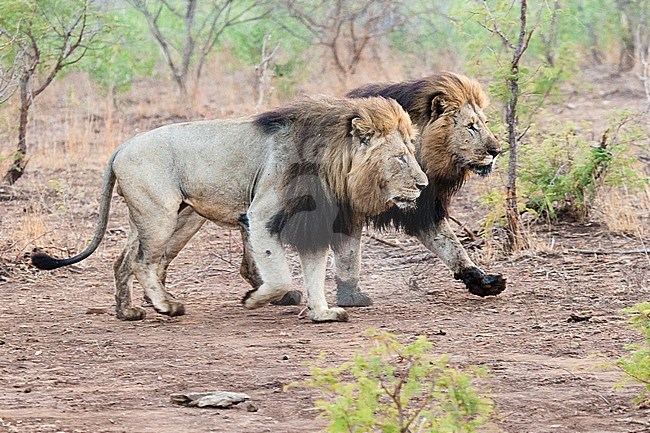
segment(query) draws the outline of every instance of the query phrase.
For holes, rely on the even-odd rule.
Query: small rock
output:
[[[108,309],[104,307],[90,307],[86,310],[86,314],[95,314],[97,315],[102,314],[106,314],[108,313]]]
[[[571,313],[571,314],[567,320],[567,322],[572,323],[574,323],[588,321],[594,316],[591,312],[578,312],[576,313]]]
[[[290,358],[286,355],[285,354],[282,358],[282,360],[287,360]]]
[[[213,391],[211,392],[179,393],[172,394],[171,397],[172,402],[183,405],[193,407],[205,407],[228,408],[234,405],[250,399],[249,395],[242,393],[224,391]]]
[[[256,412],[258,411],[258,407],[251,403],[248,403],[246,407],[246,411],[249,412]]]

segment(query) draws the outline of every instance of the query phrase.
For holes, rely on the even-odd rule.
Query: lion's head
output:
[[[434,82],[437,88],[429,104],[429,109],[421,118],[422,139],[420,148],[421,160],[427,171],[438,176],[447,177],[454,174],[460,176],[465,176],[469,170],[481,175],[486,175],[491,171],[494,161],[501,151],[501,146],[486,124],[486,118],[483,110],[487,104],[487,98],[477,81],[456,74],[446,73],[439,76]]]
[[[414,207],[416,200],[420,193],[428,184],[427,178],[417,162],[414,154],[413,137],[410,118],[396,101],[379,98],[357,99],[358,115],[350,121],[352,140],[350,169],[347,175],[347,188],[346,195],[351,201],[352,207],[367,216],[372,216],[394,205],[403,208]]]
[[[392,207],[408,208],[414,205],[421,192],[428,184],[427,177],[416,161],[411,120],[399,104],[393,100],[378,97],[357,99],[318,97],[301,99],[284,107],[258,116],[257,123],[267,132],[287,134],[291,145],[286,147],[288,164],[279,188],[283,206],[270,224],[271,233],[279,233],[284,242],[306,249],[315,249],[323,245],[334,245],[341,239],[340,234],[349,234],[352,225]]]
[[[405,108],[420,133],[420,139],[418,147],[418,158],[423,168],[430,178],[455,179],[462,182],[470,171],[483,175],[488,174],[491,170],[496,157],[501,151],[501,146],[486,124],[486,120],[483,110],[489,101],[477,81],[461,75],[446,72],[422,79],[393,84],[372,84],[352,91],[348,96],[363,97],[378,95],[394,98]]]

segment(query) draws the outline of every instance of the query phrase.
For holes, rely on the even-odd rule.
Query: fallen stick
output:
[[[476,235],[468,228],[467,228],[465,224],[461,222],[452,216],[448,216],[449,219],[455,223],[469,236],[472,241],[476,241],[477,239]]]
[[[574,249],[570,249],[566,251],[576,253],[583,254],[600,254],[604,255],[609,254],[646,254],[650,253],[650,250],[643,248],[644,249],[626,250],[592,250]]]
[[[375,235],[370,233],[366,233],[366,235],[372,239],[376,240],[376,241],[392,247],[398,248],[404,250],[404,247],[400,245],[381,238]]]

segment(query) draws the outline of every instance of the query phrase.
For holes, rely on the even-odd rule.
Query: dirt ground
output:
[[[491,375],[476,385],[496,403],[495,419],[483,431],[517,433],[631,433],[650,432],[650,410],[631,403],[639,388],[613,388],[623,375],[613,364],[640,335],[628,329],[619,309],[650,299],[650,259],[644,254],[581,254],[576,249],[627,251],[650,245],[650,239],[614,235],[598,224],[563,224],[547,229],[537,226],[539,242],[549,245],[545,252],[528,253],[490,263],[487,269],[507,275],[509,288],[499,297],[482,299],[469,294],[436,257],[431,257],[416,240],[396,233],[365,234],[361,286],[376,301],[373,307],[350,309],[349,323],[314,324],[299,316],[302,307],[268,307],[248,312],[239,303],[248,286],[239,276],[240,235],[208,223],[173,264],[168,279],[170,291],[186,304],[187,315],[176,318],[163,317],[150,310],[143,322],[121,322],[114,317],[112,261],[122,249],[126,228],[125,207],[117,198],[103,245],[93,256],[78,265],[50,272],[35,271],[22,256],[10,259],[0,271],[0,432],[247,432],[316,432],[326,424],[313,408],[314,391],[283,386],[306,378],[309,363],[324,352],[326,361],[338,364],[369,345],[364,329],[378,328],[398,334],[405,342],[423,334],[433,342],[435,352],[450,354],[453,366],[486,365]],[[65,171],[34,168],[0,204],[0,231],[8,233],[33,207],[37,197],[49,230],[61,230],[62,247],[79,248],[91,235],[95,222],[102,169],[77,166]],[[228,410],[186,408],[170,402],[172,392],[225,390],[249,393],[252,407],[245,403]],[[629,93],[602,95],[596,86],[589,97],[575,99],[571,108],[555,108],[555,115],[568,111],[597,116],[617,105],[630,105]],[[470,182],[454,204],[453,214],[462,221],[476,221],[482,216],[475,205],[477,179]],[[331,268],[327,280],[328,299],[334,300]],[[48,185],[48,179],[59,179],[66,192]],[[300,288],[299,268],[294,260],[295,285]],[[63,257],[73,251],[49,249],[53,253]],[[640,105],[641,95],[637,91],[631,103]]]

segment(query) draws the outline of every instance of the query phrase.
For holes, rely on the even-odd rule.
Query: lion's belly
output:
[[[221,226],[230,227],[237,227],[242,214],[246,213],[248,206],[243,200],[223,197],[214,197],[210,199],[198,198],[190,198],[185,201],[200,215],[216,223]]]

